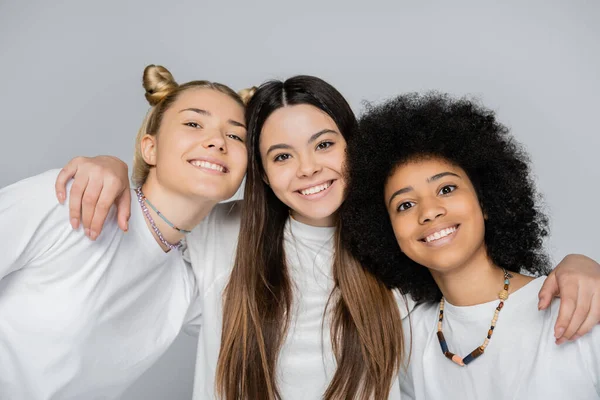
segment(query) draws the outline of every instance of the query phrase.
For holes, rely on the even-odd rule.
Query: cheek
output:
[[[231,165],[235,166],[236,172],[241,175],[245,175],[247,170],[248,164],[248,160],[247,151],[245,146],[238,146],[241,148],[236,148],[235,152],[230,152],[229,158]]]
[[[159,154],[162,153],[162,156],[170,158],[175,156],[179,156],[188,148],[193,144],[188,135],[180,134],[175,133],[177,132],[169,132],[169,134],[159,137],[157,151]]]
[[[295,170],[290,163],[288,163],[284,165],[276,165],[270,164],[264,167],[265,173],[271,188],[276,194],[281,193],[288,190],[292,181],[295,176]]]
[[[338,172],[343,172],[346,161],[346,156],[345,147],[339,147],[335,153],[331,154],[327,157],[329,168]]]
[[[483,227],[484,222],[483,213],[479,204],[476,199],[470,199],[470,201],[466,201],[461,203],[462,204],[457,205],[457,212],[469,217],[473,220],[479,225],[480,223]]]
[[[401,221],[401,218],[397,217],[392,217],[391,221],[394,233],[399,246],[403,252],[408,246],[410,239],[410,225],[405,221]]]

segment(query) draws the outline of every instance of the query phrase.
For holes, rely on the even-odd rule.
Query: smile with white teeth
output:
[[[456,231],[458,226],[454,226],[452,227],[446,228],[427,236],[422,240],[428,243],[445,237],[455,232]]]
[[[299,192],[303,195],[309,195],[318,193],[330,187],[333,182],[334,181],[329,181],[325,183],[305,189],[299,190]]]
[[[226,170],[223,166],[205,161],[197,160],[193,160],[189,163],[197,167],[214,170],[217,171],[221,172],[225,172]]]

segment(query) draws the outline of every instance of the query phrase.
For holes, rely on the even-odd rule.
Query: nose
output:
[[[226,142],[224,135],[220,132],[214,132],[207,136],[203,142],[203,147],[207,149],[211,149],[216,150],[222,153],[227,153],[227,149]]]
[[[322,167],[312,155],[308,155],[306,156],[301,156],[299,162],[297,171],[297,175],[299,178],[306,177],[310,177],[321,171]]]
[[[423,224],[434,221],[436,219],[446,215],[446,210],[440,203],[436,198],[432,200],[427,200],[421,201],[420,208],[419,223]]]

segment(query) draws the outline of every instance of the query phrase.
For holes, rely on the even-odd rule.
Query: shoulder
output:
[[[186,239],[187,247],[186,259],[190,262],[198,279],[202,278],[202,284],[208,285],[220,275],[229,272],[234,262],[240,226],[241,201],[217,204],[203,221],[188,234]]]
[[[34,198],[38,200],[45,197],[57,202],[54,189],[54,184],[60,170],[58,169],[53,169],[31,177],[26,178],[0,189],[3,199],[16,199],[21,198],[25,199],[30,198]]]
[[[230,236],[233,234],[237,236],[240,227],[241,207],[241,201],[230,202],[217,204],[198,226],[196,226],[188,236],[188,245],[192,245],[199,240],[205,240],[207,237],[218,234]]]
[[[397,289],[393,289],[393,293],[399,308],[402,319],[404,319],[409,316],[412,311],[415,307],[416,303],[413,298],[410,294],[404,295]]]
[[[403,325],[410,326],[412,330],[419,330],[424,329],[428,330],[431,326],[431,322],[437,319],[439,313],[438,308],[439,306],[437,302],[428,302],[422,303],[414,304],[412,309],[408,315],[403,318]]]
[[[47,171],[35,176],[27,178],[0,189],[0,210],[3,215],[3,219],[7,220],[19,218],[21,227],[25,225],[33,226],[44,221],[50,224],[55,218],[57,223],[64,222],[68,226],[68,200],[63,204],[59,203],[55,195],[55,181],[60,170],[56,169]],[[24,214],[28,218],[23,218]]]

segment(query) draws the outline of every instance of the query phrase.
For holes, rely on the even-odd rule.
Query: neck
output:
[[[317,227],[334,227],[336,222],[336,214],[333,214],[327,217],[319,219],[308,218],[301,214],[291,210],[290,215],[293,219],[304,224]]]
[[[494,264],[488,256],[484,245],[482,248],[475,253],[471,259],[459,266],[447,271],[440,271],[429,269],[432,275],[444,297],[451,304],[457,306],[470,306],[493,301],[498,299],[498,293],[502,290],[504,283],[504,274],[502,269]],[[525,285],[534,278],[511,272],[513,277],[510,281],[509,293],[512,293]]]
[[[217,203],[215,201],[196,196],[186,196],[168,189],[160,185],[156,180],[149,176],[147,180],[142,186],[142,190],[144,195],[161,214],[177,227],[184,230],[191,230],[203,220]],[[167,242],[174,244],[183,239],[184,233],[177,230],[170,226],[150,207],[146,204],[149,212],[156,225]],[[146,225],[154,237],[157,242],[164,250],[169,250],[159,239],[152,228],[148,220],[146,218]]]

